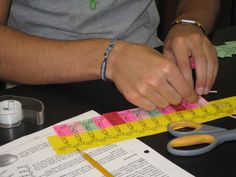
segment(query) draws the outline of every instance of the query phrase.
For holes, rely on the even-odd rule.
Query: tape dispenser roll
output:
[[[34,123],[38,125],[42,125],[44,122],[44,107],[43,103],[39,100],[34,98],[9,95],[2,95],[4,96],[0,96],[0,128],[10,128],[20,126],[21,122],[24,121],[28,121]]]

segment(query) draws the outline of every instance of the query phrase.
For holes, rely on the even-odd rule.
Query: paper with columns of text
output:
[[[64,155],[57,155],[47,141],[47,137],[55,134],[53,127],[48,128],[16,140],[0,147],[0,162],[2,161],[1,157],[5,154],[10,154],[16,157],[15,162],[10,165],[0,167],[0,177],[24,177],[28,176],[39,177],[78,177],[83,176],[90,177],[102,177],[103,175],[82,158],[80,154],[76,152]],[[115,176],[118,177],[123,177],[127,176],[132,177],[149,177],[147,176],[159,177],[167,176],[182,177],[193,176],[165,158],[148,146],[136,139],[131,140],[125,141],[102,147],[92,149],[85,151],[89,154]],[[60,123],[67,123],[84,119],[88,119],[99,115],[93,111],[88,112],[80,115],[66,121],[60,122]]]

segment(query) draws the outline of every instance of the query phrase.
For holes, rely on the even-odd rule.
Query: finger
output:
[[[130,102],[135,105],[146,110],[154,110],[156,107],[156,105],[154,104],[145,97],[134,91],[132,91],[132,94],[124,94],[125,98]]]
[[[191,50],[191,54],[195,61],[195,65],[196,79],[196,90],[199,95],[203,95],[205,91],[207,79],[207,67],[208,69],[207,57],[201,45],[194,45],[193,43],[193,46]]]
[[[175,57],[173,53],[170,49],[164,49],[163,51],[163,55],[167,57],[169,59],[176,63]]]
[[[184,77],[193,88],[194,88],[194,84],[192,74],[192,70],[189,59],[189,53],[186,48],[184,44],[183,45],[179,45],[173,48],[173,51],[177,64],[181,71],[184,76]]]
[[[160,84],[160,81],[155,83],[152,87],[156,93],[160,94],[162,98],[163,98],[170,104],[177,105],[182,101],[182,97],[180,96],[178,92],[176,92],[176,91],[169,82],[166,81],[168,80],[163,80]],[[161,84],[161,88],[160,86]]]
[[[151,87],[147,85],[143,86],[145,87],[139,87],[139,89],[138,93],[143,97],[147,99],[153,104],[161,108],[163,108],[167,107],[170,103]],[[161,86],[164,87],[166,86]]]
[[[176,92],[176,91],[170,84],[166,84],[165,87],[164,86],[162,87],[159,89],[160,94],[170,103],[175,105],[179,104],[180,101],[182,101],[182,98],[178,92]],[[175,56],[170,48],[164,48],[163,53],[166,57],[171,59],[172,61],[176,62]],[[193,80],[191,76],[189,83],[190,81],[190,83],[193,88]],[[185,65],[190,65],[190,69],[191,68],[190,61],[187,61],[189,62]],[[191,69],[191,74],[190,74],[192,77],[192,71]],[[179,49],[180,51],[183,49]],[[166,89],[164,90],[164,87]],[[178,50],[177,48],[176,50]],[[163,88],[162,90],[161,88],[162,88]]]
[[[214,78],[211,86],[210,87],[211,90],[213,86],[216,79],[219,67],[218,59],[217,59],[215,67],[213,72],[213,76]]]
[[[198,98],[198,95],[197,97],[196,93],[193,88],[186,80],[183,76],[180,70],[173,64],[173,67],[169,70],[171,70],[171,74],[170,72],[167,72],[166,78],[167,80],[175,91],[184,99],[191,103],[196,102],[197,102]]]
[[[213,85],[216,78],[217,73],[218,69],[218,61],[216,55],[216,53],[213,47],[212,46],[208,46],[203,48],[205,52],[207,59],[208,64],[207,65],[207,78],[205,90],[204,94],[208,94]]]

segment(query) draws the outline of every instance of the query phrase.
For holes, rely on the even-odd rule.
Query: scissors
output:
[[[207,152],[211,150],[217,146],[218,145],[226,141],[236,140],[236,128],[231,130],[229,130],[222,128],[208,125],[200,124],[194,122],[188,121],[178,121],[176,122],[170,123],[167,128],[169,132],[170,133],[176,137],[178,137],[172,140],[167,144],[167,148],[170,153],[175,155],[182,156],[193,156],[202,154]],[[177,148],[193,146],[193,147],[197,145],[203,145],[208,144],[208,145],[203,147],[191,149],[189,150],[177,149]],[[176,129],[180,129],[181,128],[191,128],[194,130],[190,131],[179,131]]]

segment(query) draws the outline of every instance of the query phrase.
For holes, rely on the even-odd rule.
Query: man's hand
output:
[[[198,98],[193,88],[187,81],[183,76],[181,72],[177,66],[173,61],[168,60],[162,55],[155,50],[149,47],[143,45],[131,44],[120,42],[118,42],[116,46],[113,50],[109,59],[108,64],[107,77],[112,80],[120,91],[126,98],[129,101],[134,104],[147,110],[151,110],[157,107],[156,106],[164,108],[170,104],[178,104],[184,99],[190,102],[196,102]]]
[[[172,60],[177,64],[188,83],[193,86],[192,70],[190,65],[189,58],[192,57],[195,63],[196,78],[195,89],[199,95],[206,94],[209,92],[213,85],[217,74],[218,68],[218,63],[215,48],[208,39],[203,33],[199,27],[193,25],[185,24],[178,24],[173,26],[169,32],[166,38],[164,45],[164,55],[168,58]]]

